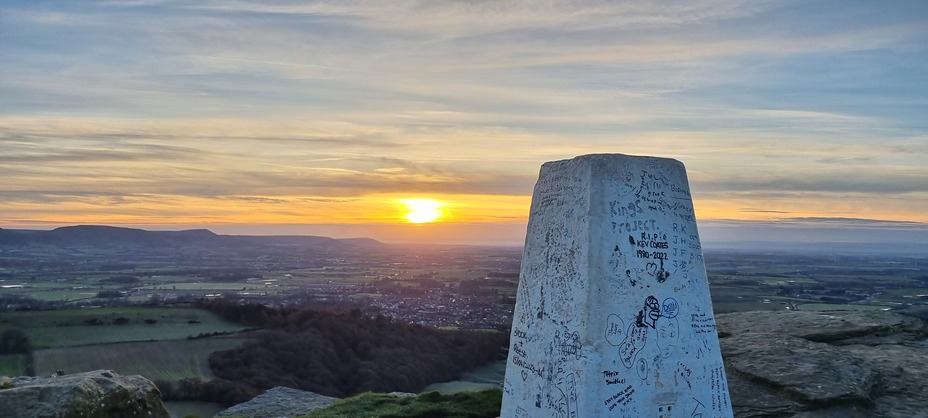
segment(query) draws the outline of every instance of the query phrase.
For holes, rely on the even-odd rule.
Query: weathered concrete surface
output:
[[[333,403],[339,399],[305,391],[283,387],[275,387],[247,402],[234,406],[219,413],[216,417],[246,417],[251,418],[276,417],[294,417],[304,415],[314,410],[323,408]]]
[[[23,418],[123,418],[133,417],[168,418],[169,416],[160,399],[160,393],[151,381],[141,376],[121,376],[112,371],[104,370],[50,377],[15,377],[9,380],[13,387],[0,390],[0,416]]]
[[[928,345],[925,340],[928,326],[919,319],[881,311],[834,311],[826,312],[783,311],[779,312],[751,312],[719,314],[717,320],[722,352],[726,362],[734,412],[736,417],[928,417],[928,384]]]
[[[555,417],[724,417],[732,414],[688,182],[683,164],[671,159],[617,155],[591,155],[544,164],[534,191],[512,330],[510,351],[504,383],[502,418]]]

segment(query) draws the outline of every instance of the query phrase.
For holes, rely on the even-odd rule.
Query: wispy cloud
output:
[[[925,221],[928,96],[926,6],[918,2],[697,0],[625,1],[420,1],[247,1],[131,0],[44,4],[25,2],[5,5],[0,21],[5,36],[0,48],[0,207],[7,211],[55,210],[11,202],[57,203],[70,208],[126,209],[126,214],[156,216],[141,207],[167,209],[163,202],[236,202],[243,208],[295,205],[307,212],[360,205],[362,196],[405,193],[496,196],[526,199],[541,162],[587,153],[615,152],[676,157],[687,163],[695,194],[713,216],[755,217],[785,215],[907,219]],[[219,209],[209,219],[223,219]],[[366,218],[365,211],[345,211]]]
[[[787,177],[783,176],[719,179],[710,183],[699,184],[708,192],[738,193],[743,192],[757,193],[774,192],[789,192],[793,193],[808,192],[837,193],[835,194],[856,193],[875,195],[885,195],[926,192],[925,185],[925,173],[900,173],[882,174],[878,176],[868,176],[849,170],[841,172],[815,175],[810,178],[798,175]]]
[[[784,218],[780,221],[801,224],[810,224],[849,227],[849,226],[856,227],[883,228],[891,227],[892,228],[919,228],[928,230],[928,223],[918,222],[858,218],[828,217],[797,217],[795,218]]]

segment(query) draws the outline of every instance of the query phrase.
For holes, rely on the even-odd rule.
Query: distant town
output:
[[[473,329],[504,329],[510,325],[522,249],[513,247],[395,245],[364,239],[340,240],[322,237],[279,236],[275,237],[225,236],[206,231],[155,232],[112,227],[73,227],[50,231],[0,230],[0,310],[52,309],[70,307],[178,304],[204,299],[220,299],[276,306],[293,306],[332,311],[357,309],[369,316],[381,315],[428,326]],[[887,256],[834,253],[826,256],[804,252],[770,251],[707,250],[705,256],[715,311],[849,308],[909,310],[928,305],[928,255]]]

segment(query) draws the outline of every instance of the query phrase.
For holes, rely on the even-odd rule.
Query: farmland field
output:
[[[24,331],[35,349],[140,341],[178,340],[204,333],[230,333],[242,331],[244,327],[225,321],[209,311],[191,308],[141,307],[108,307],[104,308],[42,311],[8,312],[0,313],[0,329],[11,328],[18,328]]]
[[[421,392],[435,391],[445,394],[449,394],[469,390],[483,390],[495,388],[499,388],[505,376],[507,360],[500,360],[486,365],[472,371],[463,373],[460,379],[454,381],[431,384]]]
[[[0,356],[0,376],[18,376],[27,374],[27,355],[23,354],[5,354]]]
[[[867,304],[837,304],[807,303],[799,305],[803,310],[814,311],[827,311],[842,310],[861,311],[884,310],[888,310],[887,306]]]
[[[33,351],[35,371],[38,375],[54,373],[57,369],[70,373],[103,369],[109,369],[124,375],[142,375],[152,380],[169,380],[174,381],[186,378],[214,379],[208,363],[209,354],[215,351],[232,349],[241,344],[246,338],[239,336],[218,336],[208,338],[185,340],[142,342],[136,342],[41,349]]]

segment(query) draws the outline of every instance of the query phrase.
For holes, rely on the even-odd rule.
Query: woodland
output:
[[[508,333],[491,331],[445,330],[407,323],[383,316],[366,317],[358,310],[336,313],[296,308],[276,308],[255,304],[241,304],[225,301],[204,301],[201,305],[227,320],[251,327],[260,327],[244,345],[232,350],[218,351],[209,356],[210,367],[218,379],[210,381],[184,380],[175,383],[157,382],[164,398],[171,400],[201,400],[230,405],[247,400],[272,387],[284,386],[336,397],[344,397],[363,392],[418,392],[429,384],[458,378],[462,373],[502,357],[508,344]]]

